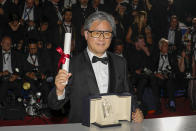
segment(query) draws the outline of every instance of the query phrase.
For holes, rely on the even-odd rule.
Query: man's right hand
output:
[[[164,79],[164,76],[162,74],[158,73],[156,73],[155,76],[161,79]]]
[[[59,96],[63,95],[63,93],[69,78],[72,74],[67,72],[67,71],[62,69],[60,70],[59,71],[55,79],[56,90],[57,96]]]
[[[7,71],[3,71],[2,74],[4,76],[6,76],[10,74],[9,71],[5,70]]]

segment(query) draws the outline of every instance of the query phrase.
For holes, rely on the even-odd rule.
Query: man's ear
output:
[[[85,38],[87,41],[88,35],[88,31],[85,30],[84,33]]]

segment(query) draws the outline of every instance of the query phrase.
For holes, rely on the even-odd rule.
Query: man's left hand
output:
[[[133,121],[137,123],[141,123],[143,121],[144,117],[142,112],[138,107],[135,112],[132,113],[132,117]]]
[[[19,76],[17,75],[11,75],[10,79],[8,80],[11,82],[15,81]]]

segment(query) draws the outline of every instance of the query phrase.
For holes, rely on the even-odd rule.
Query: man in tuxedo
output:
[[[25,25],[27,33],[28,32],[35,30],[39,23],[40,17],[41,19],[41,15],[42,13],[41,8],[35,6],[35,1],[33,0],[25,0],[25,2],[21,3],[21,5],[19,7],[18,12],[21,19],[21,23]]]
[[[52,73],[52,69],[51,62],[50,58],[46,51],[42,50],[43,51],[39,50],[38,49],[37,41],[32,39],[33,40],[29,40],[29,46],[28,44],[29,52],[26,54],[25,59],[24,67],[25,77],[25,81],[29,82],[31,85],[31,90],[33,94],[34,94],[41,91],[43,95],[44,101],[48,100],[47,99],[47,96],[49,92],[49,86],[47,82],[47,77]]]
[[[176,108],[175,101],[175,93],[174,74],[176,73],[177,69],[177,61],[175,56],[170,54],[168,54],[168,40],[167,40],[163,38],[159,41],[159,47],[160,51],[154,53],[152,57],[152,65],[151,69],[154,73],[155,78],[153,79],[152,84],[153,95],[154,95],[157,108],[157,113],[161,113],[160,100],[160,91],[161,87],[162,87],[166,88],[168,97],[169,99],[168,104],[170,111],[174,112]]]
[[[48,20],[48,28],[51,32],[53,37],[52,38],[53,47],[54,49],[59,46],[60,43],[61,45],[61,35],[63,34],[62,30],[63,32],[63,25],[62,27],[63,22],[62,9],[62,5],[60,4],[60,0],[50,0],[48,1],[47,1],[44,7],[43,12],[43,16],[45,16]]]
[[[165,37],[168,38],[169,46],[169,53],[176,53],[177,50],[183,47],[182,40],[182,33],[181,29],[179,29],[178,25],[178,21],[177,16],[173,15],[172,17],[171,15],[170,25],[167,36]]]
[[[106,51],[110,45],[112,36],[116,34],[115,28],[116,29],[114,20],[112,16],[104,12],[96,12],[90,15],[85,22],[84,26],[84,30],[85,38],[87,41],[88,47],[80,54],[74,57],[72,57],[70,65],[70,74],[65,70],[59,70],[59,71],[55,79],[55,83],[56,87],[51,91],[48,97],[49,106],[54,109],[58,109],[62,108],[64,104],[70,100],[70,105],[69,122],[75,123],[79,122],[80,124],[82,121],[83,107],[83,103],[84,99],[88,97],[105,93],[122,93],[130,91],[130,86],[128,80],[126,63],[124,58],[116,55],[107,51]],[[134,96],[132,94],[132,101],[133,113],[132,117],[135,122],[141,122],[143,119],[143,115],[141,111],[137,106],[136,101]],[[69,84],[63,84],[67,82]]]
[[[0,104],[4,101],[6,100],[8,90],[12,90],[13,91],[16,98],[21,97],[21,79],[23,72],[23,67],[24,59],[23,55],[11,49],[12,40],[11,37],[7,36],[4,36],[2,39],[1,43],[0,56]]]
[[[139,35],[137,39],[135,43],[134,41],[134,46],[128,46],[128,50],[126,54],[127,64],[128,62],[128,68],[130,72],[132,84],[134,84],[136,88],[137,96],[139,103],[141,103],[140,107],[141,106],[143,109],[142,104],[143,106],[143,96],[145,87],[150,86],[151,77],[145,73],[145,69],[149,69],[150,61],[150,57],[151,55],[149,50],[147,46],[146,48],[146,44],[143,36]]]

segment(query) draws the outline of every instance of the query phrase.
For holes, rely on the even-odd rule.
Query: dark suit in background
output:
[[[22,83],[20,79],[18,79],[14,80],[16,81],[11,82],[8,80],[9,78],[5,80],[3,79],[5,78],[1,77],[0,84],[0,103],[6,100],[8,90],[13,90],[14,93],[16,97],[20,97],[22,92],[21,91],[22,85],[21,87]],[[23,67],[24,61],[24,56],[21,54],[13,50],[11,50],[11,65],[13,74],[17,75],[21,77],[22,77],[24,72],[23,71],[24,65]],[[3,60],[4,58],[3,57],[2,50],[0,47],[0,72],[3,72]],[[18,70],[18,72],[15,71]]]
[[[36,75],[37,79],[31,79],[30,77],[26,76],[25,76],[24,80],[30,82],[31,86],[31,90],[34,95],[37,92],[41,91],[43,94],[44,101],[46,101],[48,93],[49,93],[50,89],[48,83],[47,84],[46,80],[47,76],[50,76],[52,72],[52,66],[50,58],[47,52],[48,51],[41,50],[43,51],[38,51],[38,53],[36,54],[38,61],[38,66],[36,66],[28,62],[27,59],[29,55],[29,54],[26,55],[25,60],[24,69],[25,73],[32,72],[34,72]],[[45,75],[46,77],[46,78],[42,78],[42,75]]]
[[[153,94],[155,97],[156,106],[159,108],[158,106],[160,105],[160,89],[163,88],[161,87],[166,88],[167,93],[169,100],[170,101],[174,101],[175,99],[175,89],[176,89],[175,87],[174,78],[170,78],[169,76],[169,78],[161,79],[157,77],[155,77],[152,82],[152,88]],[[160,51],[158,51],[154,53],[152,57],[152,63],[151,61],[152,65],[151,68],[152,72],[158,72],[160,57]],[[172,73],[176,73],[177,68],[177,64],[176,57],[172,55],[168,55],[167,57],[168,57],[169,64],[171,67],[171,71]]]

